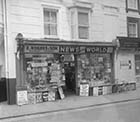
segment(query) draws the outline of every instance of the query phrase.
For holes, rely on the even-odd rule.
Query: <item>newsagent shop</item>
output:
[[[36,103],[48,101],[53,101],[57,99],[63,99],[68,96],[73,94],[83,96],[95,96],[112,93],[112,85],[114,81],[114,55],[115,45],[111,42],[78,42],[54,40],[48,40],[46,39],[42,40],[22,39],[18,41],[18,44],[16,57],[17,67],[17,82],[16,86],[17,96],[17,104],[21,105],[26,104]]]

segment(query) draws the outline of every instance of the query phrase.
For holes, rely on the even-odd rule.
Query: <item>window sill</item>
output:
[[[80,41],[83,42],[81,41],[85,42],[89,42],[91,40],[87,39],[70,39],[73,41]]]
[[[44,35],[44,38],[49,39],[53,39],[58,40],[60,38],[57,36],[52,36]]]

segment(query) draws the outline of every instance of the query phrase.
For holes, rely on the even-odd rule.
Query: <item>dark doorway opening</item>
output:
[[[6,87],[6,78],[0,78],[0,102],[5,101],[7,100],[7,96]]]
[[[66,95],[75,94],[76,92],[76,84],[75,73],[76,69],[75,66],[75,62],[65,62],[64,65],[65,72],[65,76],[66,90],[65,91]]]

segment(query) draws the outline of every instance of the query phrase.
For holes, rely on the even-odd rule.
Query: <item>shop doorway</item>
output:
[[[66,95],[69,95],[77,93],[76,92],[76,84],[75,73],[76,69],[75,66],[75,62],[66,62],[64,63],[65,77],[66,88],[65,91]]]

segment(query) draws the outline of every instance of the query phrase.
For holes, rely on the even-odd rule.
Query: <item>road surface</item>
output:
[[[99,106],[97,107],[90,107],[79,109],[65,111],[49,113],[42,114],[36,115],[34,115],[16,118],[6,120],[2,120],[2,122],[140,122],[140,100],[136,100],[138,101],[133,101],[122,103],[112,104]]]

